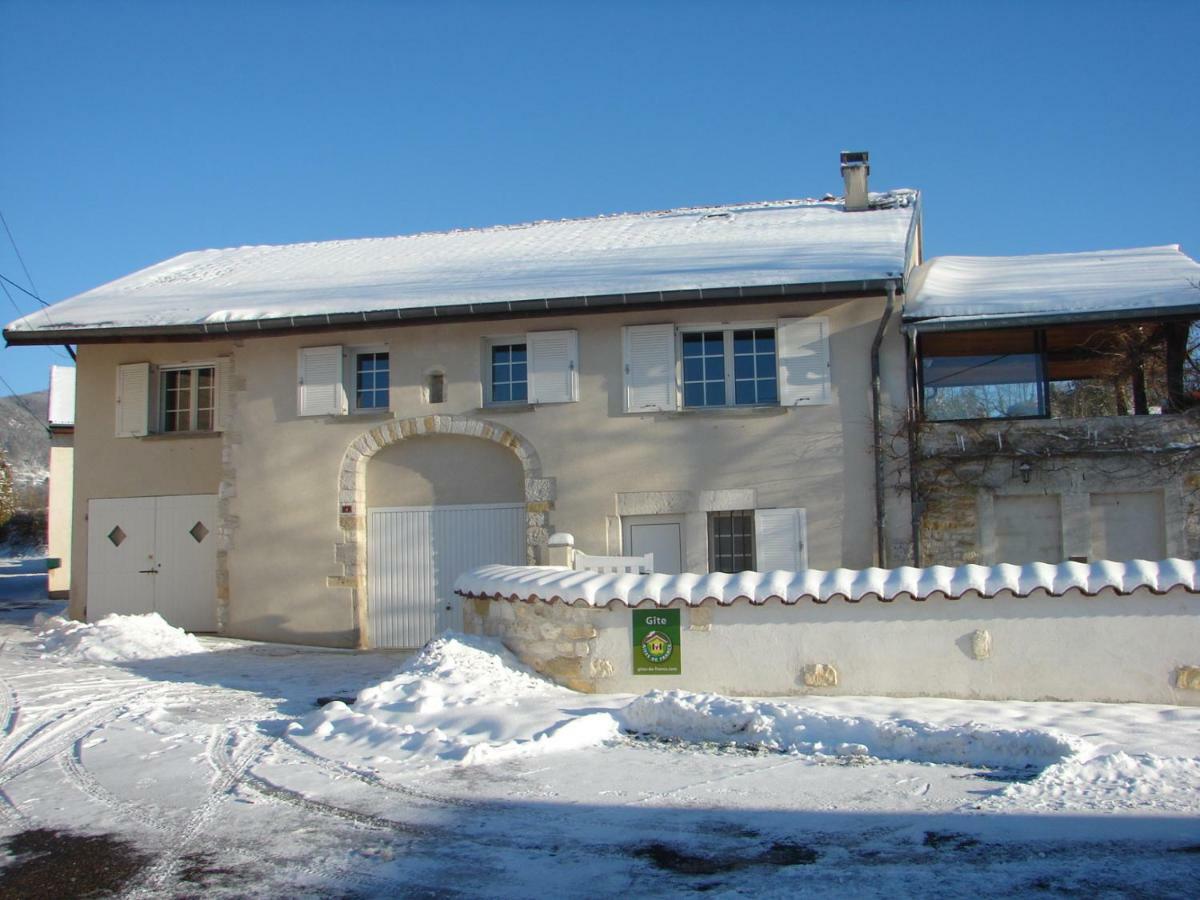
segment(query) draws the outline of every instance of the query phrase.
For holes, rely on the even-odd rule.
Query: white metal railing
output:
[[[654,574],[654,568],[653,553],[648,553],[642,556],[594,556],[577,551],[574,554],[574,563],[573,568],[577,570],[587,570],[605,573],[630,574]]]

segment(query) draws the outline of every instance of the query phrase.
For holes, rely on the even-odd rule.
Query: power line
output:
[[[0,280],[16,288],[37,301],[44,307],[48,307],[50,305],[36,294],[1,273],[0,274]]]
[[[43,422],[14,390],[4,377],[0,374],[0,382],[9,390],[11,397],[18,406],[23,410],[41,427],[49,431],[47,423]]]
[[[33,291],[33,296],[41,302],[42,302],[37,288],[18,248],[10,228],[1,210],[0,212],[0,223],[2,223],[7,234],[10,242],[27,279]]]

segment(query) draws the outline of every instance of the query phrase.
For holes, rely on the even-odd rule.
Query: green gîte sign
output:
[[[633,674],[638,675],[681,675],[680,609],[634,609],[632,613]]]

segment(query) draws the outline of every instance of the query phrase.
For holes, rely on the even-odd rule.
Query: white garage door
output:
[[[110,613],[133,614],[157,612],[171,624],[191,631],[216,631],[216,551],[217,499],[215,495],[188,495],[178,496],[89,500],[88,516],[87,616],[92,622]]]
[[[384,508],[369,509],[368,560],[369,630],[371,645],[380,648],[418,648],[441,630],[462,628],[461,608],[452,589],[458,575],[477,566],[494,563],[518,565],[526,563],[526,515],[523,503],[459,506]]]

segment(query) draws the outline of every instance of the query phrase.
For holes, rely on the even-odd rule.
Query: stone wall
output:
[[[1159,491],[1163,496],[1167,556],[1200,559],[1200,422],[1194,414],[1185,415],[925,424],[921,428],[918,473],[918,500],[920,512],[920,557],[916,565],[990,564],[1009,561],[992,557],[987,543],[991,497],[1009,495],[1047,494],[1061,497],[1064,508],[1063,556],[1093,559],[1085,522],[1088,497],[1097,492]]]

